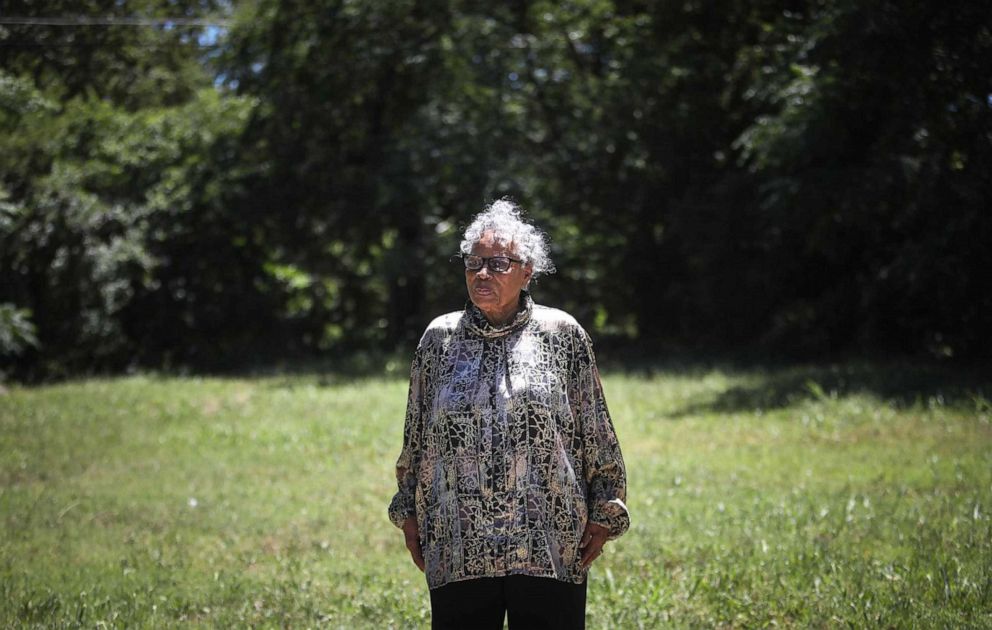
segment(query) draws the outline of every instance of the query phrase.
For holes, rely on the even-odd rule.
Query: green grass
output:
[[[0,627],[426,627],[430,621],[426,587],[384,511],[393,490],[392,466],[399,449],[406,382],[396,371],[386,378],[345,379],[318,373],[237,378],[135,377],[74,382],[38,388],[8,387],[0,396]],[[637,373],[606,372],[604,386],[627,462],[632,529],[594,566],[589,591],[589,627],[992,627],[992,408],[986,381],[927,368],[891,365],[764,369],[669,368]]]

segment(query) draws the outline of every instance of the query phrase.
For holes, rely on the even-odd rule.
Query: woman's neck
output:
[[[512,323],[520,309],[519,303],[511,309],[505,312],[494,315],[483,312],[483,314],[488,322],[493,326],[497,328],[505,326]]]

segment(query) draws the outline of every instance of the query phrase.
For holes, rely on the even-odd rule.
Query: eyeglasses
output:
[[[461,254],[465,269],[469,271],[477,272],[481,270],[483,266],[487,266],[489,270],[495,273],[508,273],[513,263],[523,264],[523,260],[513,259],[505,256],[483,257],[475,255],[465,254]]]

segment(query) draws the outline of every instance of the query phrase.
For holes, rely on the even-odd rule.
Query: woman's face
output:
[[[493,272],[486,263],[478,271],[465,270],[466,282],[470,299],[483,313],[490,322],[495,325],[505,324],[512,320],[518,309],[520,294],[532,275],[532,266],[514,262],[506,273]],[[472,249],[471,254],[485,258],[500,256],[519,259],[512,243],[507,246],[498,244],[491,231],[486,231]]]

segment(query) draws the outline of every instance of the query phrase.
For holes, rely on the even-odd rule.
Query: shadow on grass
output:
[[[780,409],[811,400],[830,400],[855,395],[869,395],[895,408],[928,407],[949,407],[973,409],[977,412],[992,412],[992,382],[987,373],[975,370],[907,362],[875,362],[851,361],[839,363],[759,366],[719,368],[733,380],[744,381],[707,399],[695,401],[675,413],[675,417],[704,413],[729,413]]]
[[[306,386],[329,387],[354,383],[372,379],[407,379],[412,358],[412,351],[408,353],[386,353],[360,352],[322,359],[286,361],[228,371],[214,375],[223,378],[244,378],[257,379],[261,385],[272,388],[281,388],[292,389]]]

